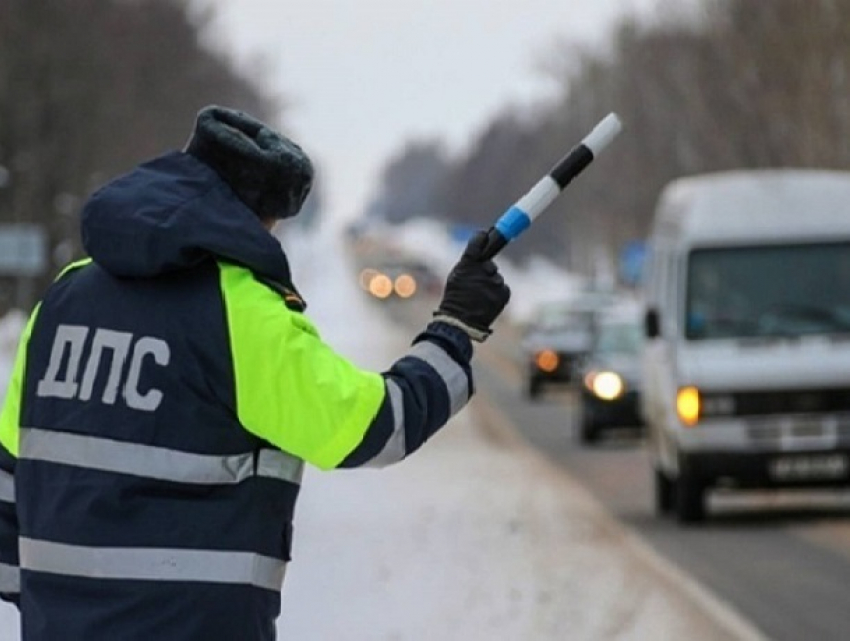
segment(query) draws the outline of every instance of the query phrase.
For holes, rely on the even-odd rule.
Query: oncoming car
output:
[[[440,281],[431,268],[421,262],[410,259],[400,259],[380,263],[373,267],[367,267],[361,270],[359,277],[360,287],[379,300],[396,299],[409,299],[421,294],[438,295],[440,288]]]
[[[624,315],[611,315],[601,318],[597,322],[590,350],[582,362],[581,375],[579,437],[582,443],[594,443],[603,432],[612,428],[629,427],[639,427],[643,424],[639,412],[641,353],[643,342],[643,328],[642,321],[638,313]]]
[[[546,385],[564,386],[575,382],[577,374],[577,366],[581,358],[588,350],[591,344],[595,311],[585,309],[575,309],[567,302],[541,304],[535,312],[532,323],[527,327],[521,343],[527,374],[526,392],[531,399],[537,397]]]

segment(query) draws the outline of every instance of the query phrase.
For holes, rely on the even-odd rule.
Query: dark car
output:
[[[596,442],[603,432],[612,428],[629,427],[641,428],[642,424],[639,408],[641,356],[643,340],[643,327],[637,314],[602,316],[597,321],[591,346],[581,365],[580,409],[579,438],[584,443]]]
[[[568,302],[545,303],[536,309],[532,321],[527,327],[521,342],[522,356],[525,362],[526,372],[526,390],[529,398],[535,398],[543,391],[544,387],[555,386],[565,387],[576,382],[578,365],[591,346],[595,313],[594,310],[574,307]]]

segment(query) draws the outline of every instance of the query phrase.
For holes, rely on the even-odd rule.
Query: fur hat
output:
[[[213,168],[247,206],[263,219],[292,217],[298,213],[311,188],[314,169],[309,158],[297,144],[271,129],[266,125],[243,112],[217,106],[207,106],[198,113],[193,133],[185,151]]]

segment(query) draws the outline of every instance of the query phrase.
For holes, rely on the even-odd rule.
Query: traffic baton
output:
[[[550,172],[536,183],[532,188],[504,213],[487,233],[487,243],[482,253],[482,260],[491,259],[509,243],[523,233],[540,214],[550,205],[572,180],[582,172],[621,131],[622,125],[616,114],[610,113],[594,127],[590,133],[552,168]]]

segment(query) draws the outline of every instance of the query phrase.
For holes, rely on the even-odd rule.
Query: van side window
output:
[[[671,337],[679,335],[680,317],[682,313],[682,302],[679,293],[681,289],[681,273],[680,266],[681,262],[679,254],[671,249],[665,253],[665,278],[663,296],[664,302],[663,306],[666,311],[662,320],[664,334]]]
[[[657,253],[656,249],[653,245],[649,245],[646,260],[645,271],[641,286],[643,291],[643,299],[647,307],[653,307],[657,306],[657,297],[655,291],[655,285],[657,266]]]
[[[669,245],[662,240],[656,240],[651,247],[648,274],[646,282],[646,301],[648,306],[654,308],[658,311],[661,322],[661,334],[666,335],[675,334],[678,323],[677,316],[679,312],[676,293],[678,273],[676,254]]]

